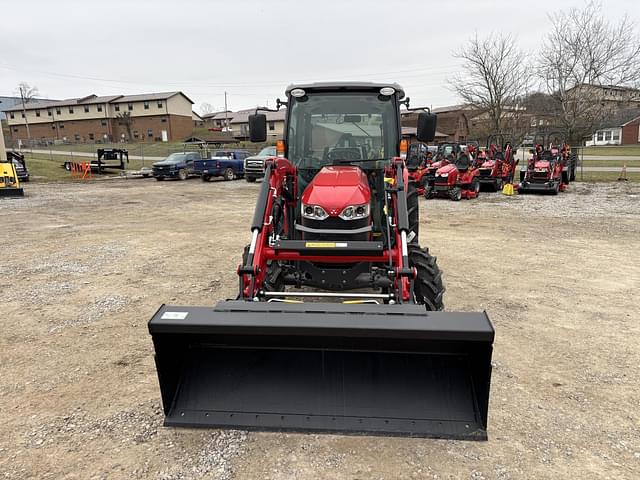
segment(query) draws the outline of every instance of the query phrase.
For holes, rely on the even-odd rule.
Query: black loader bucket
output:
[[[227,301],[212,307],[161,306],[149,323],[167,426],[200,427],[226,427],[263,430],[323,431],[331,432],[486,440],[486,432],[494,329],[485,313],[424,312],[424,306],[321,303],[294,304]]]

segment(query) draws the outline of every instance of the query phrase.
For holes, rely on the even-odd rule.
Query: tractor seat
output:
[[[455,164],[456,168],[460,171],[465,171],[469,169],[470,165],[470,161],[468,156],[464,154],[463,153],[455,162]]]

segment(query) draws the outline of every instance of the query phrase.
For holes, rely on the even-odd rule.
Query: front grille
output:
[[[258,173],[263,173],[264,167],[264,162],[261,160],[247,160],[245,166],[245,172]]]
[[[535,181],[547,181],[549,177],[548,172],[533,172],[532,179]]]
[[[448,181],[448,177],[435,176],[435,182],[438,183],[447,183]]]
[[[329,217],[324,220],[313,220],[302,217],[302,225],[314,229],[321,229],[344,230],[345,234],[320,234],[308,232],[303,232],[303,239],[308,240],[369,240],[370,231],[358,234],[351,234],[347,231],[364,227],[369,226],[369,218],[365,218],[356,220],[344,220],[338,217]]]

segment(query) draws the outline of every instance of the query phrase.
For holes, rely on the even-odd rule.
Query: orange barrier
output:
[[[82,180],[91,179],[92,175],[90,162],[81,162],[77,163],[75,162],[70,163],[71,169],[71,174],[72,178],[74,178]]]

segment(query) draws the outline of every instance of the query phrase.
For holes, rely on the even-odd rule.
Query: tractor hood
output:
[[[457,171],[456,166],[453,164],[448,164],[444,166],[439,168],[438,169],[436,173],[437,175],[448,174],[453,173],[451,172]]]
[[[546,160],[539,160],[534,163],[534,168],[537,169],[544,169],[546,170],[550,168],[550,162]]]
[[[346,206],[369,204],[371,196],[367,178],[360,168],[353,166],[325,166],[317,173],[305,190],[302,196],[302,204],[307,205],[319,205],[331,216],[338,216]]]
[[[481,164],[481,168],[493,168],[495,164],[494,160],[486,160]]]

